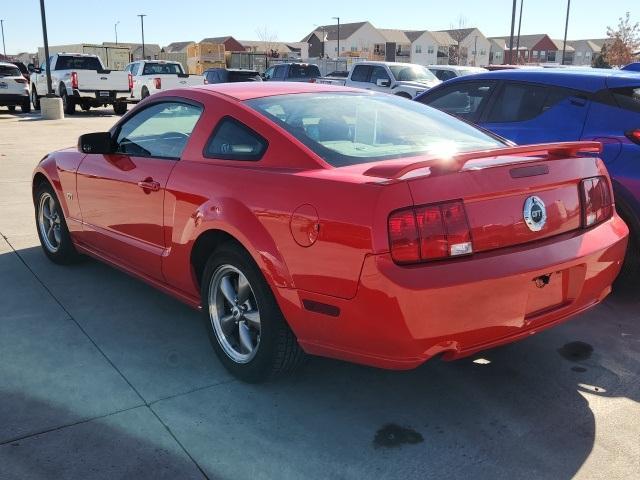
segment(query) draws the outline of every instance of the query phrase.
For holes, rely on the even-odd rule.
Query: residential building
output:
[[[333,57],[356,56],[384,60],[386,52],[387,39],[370,22],[347,23],[338,25],[326,25],[316,28],[300,41],[309,45],[311,56],[320,56],[321,49],[324,42],[324,52],[327,57]],[[338,52],[338,39],[340,48]]]
[[[378,30],[385,39],[385,61],[406,62],[411,62],[411,52],[412,43],[404,31],[393,29],[380,29]]]
[[[161,49],[165,53],[186,53],[189,46],[193,45],[196,42],[192,41],[183,41],[179,42],[173,42],[166,46]]]
[[[449,64],[476,66],[487,66],[489,62],[491,43],[478,28],[465,28],[463,29],[454,29],[438,31],[441,33],[447,33],[453,39],[454,43],[449,54]]]
[[[436,52],[436,64],[447,65],[451,63],[456,63],[454,58],[451,55],[457,47],[457,42],[445,31],[430,31],[429,34],[433,37],[436,42],[437,49]]]
[[[556,62],[558,47],[547,34],[533,34],[531,35],[521,35],[518,42],[517,37],[514,35],[513,44],[513,54],[509,48],[509,42],[510,36],[494,37],[490,38],[492,46],[496,49],[493,56],[495,59],[496,53],[503,52],[501,64],[534,64],[550,62],[552,63]],[[494,60],[493,64],[499,64]],[[516,48],[519,49],[516,55]]]
[[[573,46],[571,46],[568,40],[566,46],[564,44],[564,40],[560,40],[552,39],[552,41],[556,47],[556,51],[555,60],[547,60],[547,62],[556,63],[566,65],[573,65],[574,63],[575,50]],[[565,53],[566,57],[563,62],[563,52]]]
[[[256,40],[240,40],[239,42],[242,46],[242,51],[253,53],[264,53],[274,58],[293,59],[309,59],[309,44],[302,42],[287,42]]]
[[[610,40],[607,38],[605,39],[593,39],[575,40],[567,42],[575,49],[573,65],[590,66],[596,57],[600,52],[605,43]]]
[[[411,55],[410,62],[422,65],[448,64],[448,53],[449,47],[448,43],[456,43],[446,34],[440,34],[436,32],[423,31],[405,31],[404,33],[411,42]],[[442,61],[439,61],[440,41],[444,42],[442,53]]]
[[[241,42],[237,41],[234,37],[230,36],[224,36],[222,37],[210,37],[202,39],[201,42],[211,43],[216,44],[224,44],[225,48],[225,51],[232,52],[240,52],[245,50],[245,48]]]

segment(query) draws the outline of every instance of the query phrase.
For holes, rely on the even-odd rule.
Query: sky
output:
[[[118,22],[118,41],[123,42],[140,42],[140,20],[137,14],[145,14],[145,41],[163,46],[175,41],[199,41],[206,37],[231,35],[240,40],[258,40],[257,30],[267,29],[281,41],[298,41],[320,24],[336,23],[331,17],[339,16],[342,23],[369,21],[379,28],[396,28],[408,30],[441,30],[456,25],[461,16],[465,18],[467,27],[476,26],[487,36],[509,36],[512,0],[405,0],[401,1],[379,0],[245,0],[220,2],[216,0],[45,0],[49,41],[53,45],[115,41],[114,23]],[[39,0],[0,0],[0,19],[4,19],[6,51],[9,55],[25,51],[34,52],[43,44],[40,17]],[[631,10],[633,20],[640,20],[632,7],[638,0],[572,0],[568,39],[606,37],[606,27],[616,25],[619,17]],[[547,33],[558,40],[564,36],[566,0],[524,0],[522,34]]]

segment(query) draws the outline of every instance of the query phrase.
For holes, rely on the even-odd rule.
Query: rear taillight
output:
[[[609,184],[606,178],[601,176],[581,180],[581,191],[583,214],[583,227],[586,228],[593,226],[610,218],[613,214],[613,207],[612,196]]]
[[[154,83],[155,89],[161,89],[161,78],[157,77],[159,78],[154,78]]]
[[[131,73],[129,73],[128,76],[128,82],[129,90],[131,91],[133,88],[133,77]]]
[[[207,84],[209,83],[207,78],[205,76],[204,80],[205,81],[202,83]]]
[[[423,206],[395,211],[389,218],[388,224],[391,254],[394,261],[400,264],[408,264],[472,254],[473,250],[470,231],[463,202],[458,200],[441,204]]]
[[[633,142],[640,145],[640,129],[636,129],[630,131],[626,133],[627,138],[628,138]]]
[[[316,79],[314,78],[313,78],[309,80],[309,83],[316,83]]]
[[[78,77],[77,72],[72,72],[71,75],[71,83],[72,89],[78,89]]]
[[[14,80],[18,83],[25,84],[27,83],[27,80],[24,78],[19,78],[17,79]]]

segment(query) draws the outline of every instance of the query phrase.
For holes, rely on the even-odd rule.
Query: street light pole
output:
[[[140,17],[141,21],[142,44],[142,54],[143,60],[146,59],[145,53],[145,49],[144,30],[144,18],[147,14],[139,14],[138,16]]]
[[[47,30],[45,9],[44,0],[40,0],[41,17],[45,55],[46,74],[47,80],[47,92],[49,96],[53,96],[53,90],[52,85],[50,63],[49,50]]]
[[[519,50],[520,40],[521,24],[522,20],[523,2],[525,0],[521,0],[520,7],[519,17],[518,30],[517,37],[516,50],[516,54],[518,59],[518,63],[519,63],[520,55]]]
[[[6,49],[5,44],[4,31],[3,24],[4,20],[2,19],[0,19],[0,28],[2,32],[2,39],[4,56],[6,57]]]
[[[114,25],[115,35],[115,39],[116,47],[118,44],[118,36],[117,27],[120,22],[121,21],[117,21]]]
[[[513,65],[513,42],[514,38],[515,20],[516,12],[517,0],[513,0],[512,15],[511,27],[510,34],[510,42],[509,46],[510,56],[509,63]]]
[[[562,61],[562,65],[566,64],[565,63],[566,51],[567,33],[568,31],[568,27],[570,8],[570,0],[568,0],[567,3],[567,10],[565,28],[563,47]]]
[[[337,20],[337,47],[338,53],[337,58],[341,57],[340,56],[340,17],[334,17],[332,18]]]

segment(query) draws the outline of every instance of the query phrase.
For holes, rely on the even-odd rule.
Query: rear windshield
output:
[[[142,75],[151,75],[174,74],[179,74],[183,73],[180,65],[171,63],[145,63]]]
[[[59,56],[54,70],[102,70],[103,67],[97,57],[66,56]]]
[[[290,66],[289,77],[294,78],[317,78],[321,76],[318,66],[314,65],[309,65],[293,64]]]
[[[258,81],[262,80],[259,73],[254,71],[241,72],[237,71],[228,71],[228,82],[237,82]]]
[[[437,80],[436,76],[431,71],[424,67],[417,65],[390,65],[389,67],[393,75],[397,81],[408,81],[429,82]]]
[[[17,66],[9,65],[0,65],[0,77],[5,77],[22,76],[20,71]]]
[[[333,93],[321,93],[274,96],[248,100],[247,104],[289,132],[327,162],[337,167],[382,160],[430,154],[449,156],[459,152],[490,149],[505,146],[502,142],[472,126],[420,103],[385,94]]]

